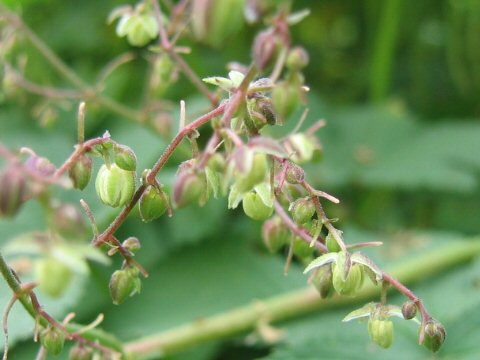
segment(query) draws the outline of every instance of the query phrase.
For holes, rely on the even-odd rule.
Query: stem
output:
[[[331,308],[349,305],[367,300],[379,294],[380,289],[371,284],[361,291],[356,298],[334,296],[332,299],[322,300],[314,288],[304,289],[266,299],[260,303],[256,302],[221,314],[183,325],[173,329],[133,341],[125,345],[125,350],[135,358],[142,359],[152,356],[165,356],[180,352],[188,348],[208,341],[221,339],[249,332],[255,329],[259,321],[263,318],[268,318],[272,322],[284,321]],[[465,262],[480,254],[480,241],[476,240],[448,245],[423,256],[406,262],[391,269],[392,273],[404,282],[410,283],[421,280],[449,269],[454,266]]]
[[[0,252],[0,272],[15,296],[21,303],[25,309],[34,320],[37,320],[42,327],[46,327],[50,325],[54,326],[65,332],[67,338],[82,343],[100,350],[104,352],[111,352],[112,350],[116,352],[123,352],[122,347],[113,337],[102,331],[94,329],[87,331],[81,335],[75,332],[83,327],[77,324],[68,324],[64,326],[57,321],[46,312],[42,308],[31,286],[22,287],[22,285],[6,262],[2,254]]]

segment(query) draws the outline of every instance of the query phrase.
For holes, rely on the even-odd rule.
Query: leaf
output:
[[[333,253],[329,253],[322,255],[314,260],[308,265],[304,271],[304,273],[306,273],[314,269],[322,266],[327,264],[335,262],[337,259],[338,253],[332,252]]]

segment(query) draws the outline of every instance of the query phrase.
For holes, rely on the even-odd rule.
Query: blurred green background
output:
[[[422,0],[411,2],[396,0],[294,1],[294,9],[311,8],[311,15],[292,29],[294,43],[304,46],[310,54],[310,63],[305,72],[306,84],[311,87],[308,106],[311,110],[305,127],[323,117],[329,124],[318,133],[324,148],[324,161],[307,166],[308,180],[342,200],[339,205],[327,206],[329,217],[338,217],[347,242],[382,240],[386,247],[368,252],[381,264],[391,264],[456,240],[478,236],[480,228],[480,0]],[[151,273],[142,292],[118,308],[111,305],[107,289],[108,277],[119,264],[108,267],[93,264],[89,281],[79,277],[64,299],[56,301],[40,296],[47,310],[60,317],[70,311],[76,312],[78,321],[89,322],[100,312],[105,314],[104,327],[126,341],[164,329],[305,286],[301,266],[294,265],[287,278],[283,274],[283,256],[270,256],[261,246],[259,224],[245,218],[241,211],[227,211],[225,198],[209,202],[205,209],[189,208],[146,225],[133,215],[120,230],[121,239],[135,234],[144,244],[137,258]],[[87,82],[94,82],[102,66],[123,52],[132,51],[137,58],[119,68],[106,82],[105,93],[129,106],[138,107],[147,72],[146,49],[133,49],[105,23],[110,10],[123,1],[26,0],[21,2],[2,0],[20,13],[27,24]],[[316,314],[280,325],[289,332],[286,340],[274,346],[258,342],[245,343],[244,337],[209,344],[180,355],[174,359],[384,359],[429,359],[433,356],[416,344],[416,327],[398,321],[393,348],[387,352],[371,345],[365,324],[344,324],[339,322],[350,309],[345,308]],[[435,359],[475,359],[479,357],[480,293],[480,265],[472,262],[414,287],[434,314],[447,326],[447,343]],[[32,110],[40,105],[41,98],[25,94],[18,100],[3,99],[0,105],[0,142],[15,148],[27,146],[58,164],[69,154],[76,140],[75,103],[53,103],[58,116],[54,124],[45,128]],[[98,136],[107,128],[114,139],[135,149],[141,168],[150,167],[167,143],[152,131],[101,108],[87,109],[87,136]],[[226,74],[226,62],[250,62],[250,42],[261,26],[246,26],[228,41],[228,45],[215,49],[181,40],[180,44],[192,46],[192,53],[184,57],[201,77]],[[11,341],[16,343],[10,359],[32,359],[38,346],[31,341],[32,322],[17,305],[10,319]],[[0,245],[26,231],[45,228],[39,205],[29,202],[12,222],[0,221]],[[26,42],[18,47],[29,55],[25,76],[39,84],[70,87]],[[209,106],[182,76],[166,94],[176,120],[178,100],[185,99],[191,118]],[[56,191],[56,196],[74,202],[86,198],[103,227],[114,214],[97,201],[91,183],[85,193]],[[179,161],[185,159],[181,150],[159,179],[170,184]],[[0,296],[2,306],[7,303],[10,293],[2,282]],[[402,299],[398,296],[391,301],[401,305]]]

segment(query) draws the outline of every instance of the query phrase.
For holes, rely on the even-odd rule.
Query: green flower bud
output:
[[[242,201],[243,209],[246,215],[255,220],[263,221],[267,219],[271,216],[273,212],[273,208],[266,205],[258,194],[252,191],[248,193],[244,196]]]
[[[294,163],[290,162],[289,161],[288,166],[286,173],[286,181],[291,184],[298,184],[304,181],[305,175],[305,173],[303,169],[299,166]]]
[[[118,305],[122,303],[129,297],[133,295],[140,290],[140,280],[138,276],[138,270],[135,268],[124,268],[126,269],[116,270],[112,275],[109,284],[109,289],[113,304]]]
[[[313,284],[318,291],[322,299],[325,299],[333,295],[334,291],[332,280],[333,278],[332,269],[330,264],[327,264],[316,269],[312,279]]]
[[[127,205],[131,200],[135,190],[135,172],[123,170],[115,164],[111,164],[109,169],[106,165],[102,166],[98,172],[95,185],[97,194],[100,199],[103,203],[112,207],[117,207]]]
[[[424,328],[424,332],[425,336],[424,341],[424,345],[430,350],[434,353],[438,351],[444,342],[446,337],[445,327],[439,322],[437,320],[431,319],[426,324]]]
[[[336,291],[341,295],[350,296],[354,296],[361,287],[363,283],[363,269],[361,265],[357,264],[351,265],[344,279],[344,270],[341,262],[337,260],[336,264],[334,263],[332,267],[333,275],[333,285]],[[341,253],[343,252],[339,252],[339,258]]]
[[[268,170],[268,164],[266,155],[262,153],[258,153],[253,156],[252,165],[250,171],[245,175],[237,176],[236,181],[237,189],[241,192],[245,192],[251,190],[256,185],[264,181],[266,175]]]
[[[282,122],[285,122],[293,113],[297,108],[300,103],[300,87],[285,81],[279,81],[275,86],[272,91],[272,99],[273,105],[275,112],[279,117]]]
[[[41,291],[54,298],[57,298],[61,296],[69,285],[72,277],[72,272],[70,268],[62,262],[52,257],[37,260],[35,264],[34,273],[35,277]]]
[[[404,319],[408,320],[413,319],[416,315],[417,311],[417,307],[415,303],[412,301],[406,301],[402,306],[402,312]]]
[[[73,187],[77,189],[82,190],[87,186],[91,178],[92,172],[92,160],[88,155],[82,154],[69,170],[69,176],[73,183]]]
[[[219,153],[215,153],[215,154],[211,156],[208,162],[208,167],[209,167],[213,170],[219,173],[223,173],[225,170],[226,164],[225,159],[223,155]]]
[[[246,0],[194,0],[192,3],[192,14],[196,15],[191,17],[192,31],[196,39],[200,41],[216,47],[222,44],[228,38],[239,30],[243,24],[244,20],[243,11]]]
[[[13,217],[22,205],[26,190],[26,183],[23,175],[20,170],[14,165],[0,171],[0,217]]]
[[[291,159],[298,164],[302,164],[310,162],[313,158],[315,153],[319,147],[317,141],[312,137],[306,135],[302,133],[297,133],[288,137],[285,143],[285,147],[287,152],[291,155]]]
[[[128,171],[135,171],[137,163],[136,155],[130,147],[123,145],[115,144],[114,149],[114,159],[115,163],[120,169]]]
[[[379,319],[370,318],[368,324],[368,330],[370,337],[375,343],[383,348],[388,348],[392,345],[394,333],[394,330],[392,321]]]
[[[196,170],[192,161],[187,161],[180,166],[175,179],[173,193],[173,199],[177,208],[179,208],[195,203],[202,205],[207,201],[207,181],[205,173]]]
[[[309,243],[302,239],[303,238],[296,237],[294,241],[293,247],[293,251],[294,255],[300,259],[306,259],[313,255],[314,249],[313,247],[310,247]]]
[[[290,232],[283,222],[279,217],[275,217],[265,221],[262,227],[262,239],[267,249],[272,253],[279,251],[284,245],[288,244],[291,236]]]
[[[92,349],[82,345],[76,345],[71,348],[71,349],[69,353],[69,360],[92,360],[93,358],[93,353]]]
[[[40,334],[40,339],[41,343],[45,348],[48,352],[55,356],[60,354],[63,349],[64,344],[65,340],[65,336],[63,332],[59,329],[54,327],[49,326],[48,328],[42,330]]]
[[[139,201],[139,209],[141,218],[144,222],[148,222],[158,218],[165,212],[168,206],[166,199],[166,195],[161,193],[157,188],[150,185],[143,193]]]
[[[147,44],[152,40],[157,37],[159,31],[157,22],[153,14],[126,13],[121,17],[117,25],[116,32],[119,37],[122,37],[126,36],[129,43],[134,46],[141,47]]]
[[[295,47],[290,50],[290,51],[287,57],[286,64],[287,67],[292,70],[297,71],[303,68],[308,65],[309,59],[308,53],[307,52],[304,48],[300,47]]]
[[[329,252],[339,252],[341,249],[337,241],[330,231],[326,237],[325,242],[326,240],[326,245]]]
[[[130,237],[123,241],[122,246],[133,253],[134,253],[140,249],[141,247],[141,245],[139,239],[135,237]]]
[[[291,210],[293,219],[297,224],[301,225],[307,222],[312,218],[315,213],[315,206],[313,202],[309,197],[304,197],[306,198],[301,198],[296,200],[291,206]]]

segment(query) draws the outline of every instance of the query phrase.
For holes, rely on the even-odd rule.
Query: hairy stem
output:
[[[304,315],[335,307],[349,305],[367,300],[379,294],[381,288],[368,284],[355,298],[335,296],[328,300],[322,300],[315,289],[311,288],[300,290],[266,299],[260,302],[256,302],[218,315],[189,323],[173,329],[146,337],[126,344],[124,349],[135,358],[143,359],[152,356],[163,356],[177,353],[193,346],[210,341],[246,333],[255,329],[260,320],[267,318],[272,322],[278,322],[297,318]],[[408,261],[391,269],[391,274],[405,283],[413,283],[447,270],[454,266],[465,262],[480,254],[480,240],[460,242],[443,247],[417,258]]]

